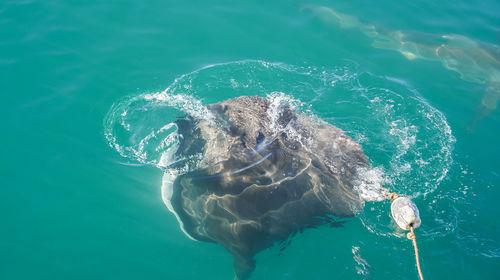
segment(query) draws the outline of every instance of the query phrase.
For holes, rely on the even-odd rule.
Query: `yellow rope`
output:
[[[388,197],[391,201],[393,201],[399,197],[399,195],[395,193],[390,193],[389,192]]]
[[[421,280],[424,280],[421,268],[420,266],[419,255],[416,239],[416,235],[415,235],[413,226],[410,226],[410,231],[407,235],[407,238],[411,240],[413,244],[415,252],[416,263],[419,275]]]

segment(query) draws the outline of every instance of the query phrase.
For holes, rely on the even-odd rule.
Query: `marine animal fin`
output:
[[[235,256],[234,263],[235,280],[247,280],[255,268],[255,261],[253,258],[240,256]]]

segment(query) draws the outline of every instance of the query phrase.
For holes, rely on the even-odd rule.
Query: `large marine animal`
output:
[[[488,115],[495,110],[500,99],[500,46],[472,39],[461,34],[434,34],[419,32],[404,31],[395,29],[390,29],[381,25],[367,22],[352,15],[342,13],[330,7],[313,4],[302,4],[299,9],[311,11],[323,22],[345,29],[357,30],[365,36],[372,40],[372,46],[376,48],[397,51],[409,60],[421,60],[438,61],[447,69],[458,73],[463,80],[474,83],[484,85],[485,89],[480,102],[476,108],[476,114],[471,121],[469,129],[473,128],[478,120]]]
[[[236,98],[205,106],[215,117],[215,122],[197,119],[187,116],[176,121],[180,142],[173,157],[193,160],[193,155],[199,155],[196,169],[170,176],[163,188],[164,199],[168,207],[177,217],[183,230],[189,237],[201,241],[218,243],[234,256],[234,268],[236,279],[248,279],[255,266],[255,254],[275,244],[286,241],[290,236],[306,228],[326,223],[337,223],[345,218],[354,216],[363,206],[363,201],[355,188],[361,171],[370,168],[367,159],[360,146],[340,129],[315,117],[297,111],[286,104],[275,104],[266,98],[254,96]],[[172,165],[183,165],[181,161]],[[165,170],[174,170],[174,166]]]

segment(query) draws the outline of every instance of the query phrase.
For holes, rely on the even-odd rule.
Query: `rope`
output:
[[[413,225],[410,225],[410,231],[411,232],[407,233],[407,238],[412,241],[415,252],[416,264],[420,280],[424,280],[422,272],[420,265],[419,255],[418,248],[416,240],[416,236],[414,232],[414,228]],[[388,193],[387,195],[390,200],[393,201],[400,197],[397,193]]]
[[[419,255],[416,239],[416,235],[415,235],[413,226],[410,226],[410,231],[407,235],[407,238],[412,241],[414,247],[415,253],[416,263],[419,276],[421,280],[424,280],[421,268],[420,266]]]
[[[389,192],[388,197],[391,201],[393,201],[399,197],[399,195],[395,193],[390,193]]]

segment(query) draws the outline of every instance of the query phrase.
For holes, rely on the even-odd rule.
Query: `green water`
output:
[[[340,127],[361,144],[374,167],[380,167],[391,180],[385,186],[413,197],[419,206],[423,224],[417,231],[425,279],[499,279],[500,251],[500,211],[496,208],[500,194],[500,110],[494,110],[495,102],[489,102],[486,110],[480,106],[487,87],[497,82],[499,53],[484,52],[484,45],[500,46],[500,3],[493,1],[379,1],[319,2],[315,4],[333,8],[370,24],[414,34],[411,43],[426,48],[430,39],[441,34],[459,34],[466,37],[457,43],[458,56],[446,61],[472,68],[486,82],[470,79],[465,70],[451,70],[439,59],[409,59],[393,48],[372,46],[373,39],[358,29],[344,29],[292,1],[148,1],[4,1],[0,3],[0,81],[2,134],[1,151],[1,172],[0,279],[233,279],[232,258],[221,246],[189,240],[179,228],[176,218],[166,208],[161,197],[162,171],[122,156],[110,146],[105,136],[110,108],[126,99],[162,91],[182,75],[196,71],[180,79],[168,93],[191,95],[205,104],[245,94],[267,94],[277,90],[303,102],[312,113]],[[324,226],[295,235],[285,250],[270,248],[257,256],[257,267],[250,279],[417,279],[412,245],[390,221],[388,202],[367,202],[364,211],[340,228]],[[113,135],[124,145],[134,142],[128,135]],[[134,124],[148,128],[154,122],[138,119]],[[129,109],[140,109],[140,105],[130,104]]]

